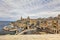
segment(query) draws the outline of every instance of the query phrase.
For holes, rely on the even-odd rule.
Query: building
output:
[[[18,27],[21,28],[28,29],[32,29],[37,28],[37,27],[41,29],[42,27],[42,31],[43,30],[47,28],[50,30],[47,30],[55,33],[60,33],[60,15],[59,15],[55,17],[42,18],[32,19],[28,16],[27,18],[22,18],[21,16],[21,19],[16,21],[17,22],[15,22],[10,25],[14,24],[13,25]]]

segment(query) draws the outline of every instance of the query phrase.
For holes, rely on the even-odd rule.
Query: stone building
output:
[[[14,24],[13,25],[18,27],[21,28],[28,29],[32,29],[37,28],[37,27],[41,29],[42,27],[42,30],[48,28],[48,31],[50,31],[54,33],[60,33],[60,15],[59,15],[55,17],[42,18],[32,19],[28,16],[27,18],[22,18],[21,16],[21,19],[16,21],[17,22],[11,23],[11,25]]]
[[[20,19],[17,23],[16,21],[17,26],[22,27],[28,27],[28,25],[32,27],[35,26],[37,26],[41,28],[41,27],[44,28],[48,27],[49,28],[56,28],[60,29],[60,15],[56,16],[58,17],[51,17],[47,18],[35,19],[30,19],[29,15],[27,18],[22,18],[21,16],[21,21]],[[39,25],[38,26],[38,24],[39,24]]]

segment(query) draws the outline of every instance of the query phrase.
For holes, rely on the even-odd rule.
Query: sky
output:
[[[53,17],[58,15],[59,13],[60,15],[60,0],[0,0],[0,21],[14,21],[19,20],[21,16],[24,18],[28,18],[26,17],[30,16],[30,18],[43,18],[52,16]]]

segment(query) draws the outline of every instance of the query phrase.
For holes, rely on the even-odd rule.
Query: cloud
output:
[[[0,0],[0,20],[16,20],[20,19],[21,15],[22,16],[25,18],[28,16],[32,17],[30,18],[35,18],[44,17],[55,16],[59,14],[60,14],[59,10],[60,12],[60,0]]]

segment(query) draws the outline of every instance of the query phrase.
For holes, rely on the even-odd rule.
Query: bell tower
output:
[[[21,21],[23,19],[21,15]]]
[[[28,15],[27,19],[29,20],[30,18]]]

